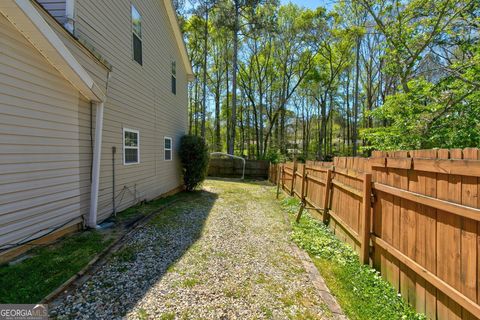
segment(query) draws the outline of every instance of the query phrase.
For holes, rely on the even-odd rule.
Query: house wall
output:
[[[105,107],[99,199],[99,220],[106,219],[112,212],[112,190],[113,171],[115,171],[117,209],[121,210],[140,200],[154,198],[181,185],[179,163],[177,154],[180,137],[187,132],[187,78],[167,15],[163,2],[158,0],[144,0],[140,1],[120,0],[99,1],[95,0],[77,0],[75,4],[75,35],[87,41],[104,58],[113,66],[109,77],[106,103]],[[140,164],[130,165],[123,165],[123,128],[140,130]],[[133,60],[132,49],[131,2],[135,5],[142,17],[143,66]],[[164,136],[173,137],[173,161],[163,161]],[[177,95],[171,94],[171,60],[177,61]],[[116,147],[115,167],[112,163],[112,147]]]
[[[57,19],[62,25],[65,23],[66,19],[66,0],[36,0],[38,3],[42,5],[45,9],[49,11],[51,15]]]
[[[89,163],[80,156],[89,152],[89,147],[81,141],[90,139],[85,131],[80,129],[88,110],[77,89],[70,85],[65,79],[14,27],[4,16],[0,14],[0,103],[0,246],[28,239],[43,234],[60,225],[71,225],[82,221],[80,214],[85,195],[89,193]]]

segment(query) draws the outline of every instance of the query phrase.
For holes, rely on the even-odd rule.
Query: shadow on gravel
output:
[[[50,306],[51,310],[50,315],[54,318],[96,318],[109,319],[122,317],[129,313],[145,295],[168,271],[189,249],[201,236],[207,218],[218,197],[215,193],[204,191],[180,194],[181,199],[170,207],[156,215],[147,225],[141,228],[104,265],[93,271],[93,275],[78,288],[72,292],[67,294]]]

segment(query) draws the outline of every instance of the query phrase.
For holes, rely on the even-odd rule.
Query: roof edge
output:
[[[173,30],[176,42],[181,54],[183,63],[187,72],[187,78],[190,82],[194,80],[194,75],[193,71],[186,47],[181,30],[180,29],[177,17],[174,9],[171,0],[164,0],[164,2],[169,20]]]
[[[88,73],[75,58],[62,41],[33,5],[30,0],[0,0],[0,13],[4,15],[15,27],[18,31],[24,35],[27,39],[50,63],[57,70],[83,95],[89,100],[98,102],[105,101],[106,97],[104,93],[98,87]]]

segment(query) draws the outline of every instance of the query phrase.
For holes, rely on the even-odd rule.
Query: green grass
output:
[[[195,286],[201,282],[198,279],[194,278],[188,278],[182,281],[182,286],[186,288],[191,288]]]
[[[142,308],[138,310],[137,315],[140,320],[147,320],[149,318],[149,314],[148,313],[145,309]]]
[[[294,219],[299,207],[298,199],[287,198],[282,201],[282,206],[289,212],[292,223],[292,237],[299,247],[307,251],[324,278],[329,288],[336,297],[347,316],[351,319],[365,320],[370,319],[425,319],[423,315],[417,314],[410,305],[403,300],[392,286],[382,278],[378,272],[370,267],[360,264],[357,253],[346,244],[337,239],[328,227],[311,217],[308,213],[304,213],[299,224],[294,223]]]
[[[174,320],[175,318],[175,313],[171,312],[163,314],[160,316],[160,320]]]
[[[100,252],[111,243],[112,239],[106,240],[100,233],[93,231],[88,231],[69,237],[57,244],[46,247],[39,247],[32,250],[29,254],[34,256],[14,265],[4,265],[0,266],[0,303],[36,303],[38,302],[77,272],[81,270],[96,254]]]
[[[124,247],[120,250],[112,255],[112,258],[115,258],[122,262],[131,262],[135,260],[137,250],[138,249],[131,245],[130,246],[126,246]]]
[[[174,195],[168,197],[160,198],[156,200],[153,200],[149,202],[139,204],[135,206],[129,208],[117,214],[115,221],[122,222],[135,219],[135,218],[145,216],[152,213],[173,202],[179,199],[183,199],[189,196],[189,193],[181,192]]]

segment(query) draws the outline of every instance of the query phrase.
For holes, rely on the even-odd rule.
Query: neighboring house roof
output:
[[[175,10],[173,7],[171,0],[163,0],[165,5],[168,17],[173,30],[176,42],[180,52],[183,63],[187,72],[188,80],[193,81],[194,76],[190,60],[189,59],[186,47],[181,30],[180,29]]]
[[[89,100],[100,102],[105,100],[105,95],[100,88],[95,83],[87,72],[74,57],[62,41],[43,18],[29,0],[0,0],[0,11],[28,40],[65,78]]]

